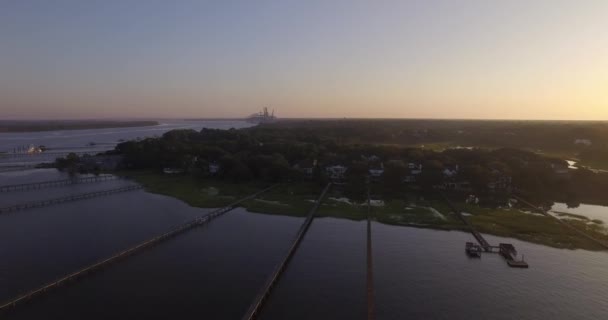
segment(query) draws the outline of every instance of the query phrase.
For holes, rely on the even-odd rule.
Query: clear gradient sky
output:
[[[268,104],[284,117],[477,118],[510,119],[581,119],[608,120],[608,1],[598,0],[423,1],[293,0],[264,1],[144,0],[93,1],[81,0],[0,0],[0,118],[225,117],[243,117]]]

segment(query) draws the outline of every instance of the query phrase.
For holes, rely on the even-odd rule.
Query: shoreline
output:
[[[468,218],[475,225],[479,232],[490,235],[512,238],[532,243],[560,249],[581,249],[591,251],[603,251],[601,247],[573,233],[556,221],[547,217],[524,212],[516,209],[492,209],[458,203],[462,210],[471,214]],[[198,179],[188,176],[168,176],[147,172],[123,172],[118,175],[127,176],[142,184],[147,192],[161,194],[181,200],[193,207],[208,208],[219,207],[246,193],[261,187],[260,183],[237,184],[225,181],[210,179]],[[373,206],[372,211],[373,220],[381,224],[438,230],[467,232],[467,227],[459,221],[443,202],[437,199],[414,200],[408,199],[392,199],[385,202],[385,206]],[[309,200],[314,198],[321,188],[316,184],[307,182],[286,184],[261,196],[257,199],[244,202],[241,206],[250,212],[264,214],[304,217],[310,206]],[[346,203],[339,199],[341,195],[339,191],[333,190],[327,196],[318,211],[317,217],[329,217],[359,221],[367,219],[366,206]],[[587,233],[606,241],[608,236],[598,230],[606,228],[600,224],[591,226],[585,225],[576,225]],[[434,210],[442,214],[442,218],[435,214]]]

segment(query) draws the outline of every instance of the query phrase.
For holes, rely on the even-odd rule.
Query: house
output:
[[[184,172],[182,169],[168,167],[164,167],[166,168],[163,168],[163,173],[168,174],[180,174]]]
[[[590,146],[592,145],[592,141],[588,139],[576,139],[574,142],[574,144],[579,145]]]
[[[315,159],[313,160],[307,159],[299,162],[294,165],[294,169],[295,169],[301,172],[307,177],[312,177],[313,175],[314,169],[317,165],[317,160]]]
[[[444,190],[467,191],[471,191],[473,189],[468,181],[445,181],[440,184],[436,186],[436,188]]]
[[[512,188],[512,177],[508,176],[497,170],[493,170],[492,173],[492,181],[487,184],[488,188],[490,192],[503,191],[511,192]]]
[[[368,170],[371,177],[376,178],[380,177],[384,173],[384,169],[382,168],[373,168],[375,169],[370,169]]]
[[[473,195],[469,195],[465,201],[465,203],[470,204],[479,204],[480,200],[477,196]]]
[[[564,175],[569,174],[569,166],[567,162],[561,163],[551,163],[551,165],[550,165],[554,172],[555,173],[559,175]]]
[[[214,175],[218,174],[220,170],[220,166],[218,163],[212,162],[208,164],[208,171],[210,175]]]
[[[570,165],[568,162],[559,160],[550,164],[550,166],[557,177],[558,179],[565,180],[569,180],[571,177],[571,170]]]
[[[361,155],[361,157],[364,161],[371,162],[376,162],[380,161],[380,158],[378,156],[374,155],[369,156]]]
[[[457,175],[459,170],[459,166],[457,165],[451,168],[449,167],[444,169],[443,171],[443,175],[448,178],[451,178]]]
[[[416,176],[414,175],[408,175],[404,177],[403,182],[406,183],[415,183],[416,181]]]
[[[372,178],[378,178],[382,176],[384,172],[384,167],[383,163],[380,163],[380,165],[374,166],[373,166],[368,170],[369,174]]]
[[[333,166],[329,166],[325,167],[325,169],[329,178],[333,180],[340,180],[344,179],[346,171],[347,171],[347,167],[342,165],[331,165]]]
[[[408,163],[407,166],[410,171],[410,174],[413,175],[418,175],[422,173],[422,168],[423,168],[421,164],[412,163]]]

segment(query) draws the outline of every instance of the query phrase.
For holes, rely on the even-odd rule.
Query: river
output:
[[[565,203],[556,203],[552,206],[551,211],[555,212],[568,213],[584,216],[592,220],[595,219],[602,221],[602,224],[608,225],[608,207],[599,205],[581,204],[575,208],[571,208]],[[571,216],[567,218],[572,218]]]
[[[179,129],[187,129],[200,130],[204,128],[224,129],[249,127],[253,124],[244,121],[224,120],[195,121],[179,120],[158,120],[159,125],[143,127],[115,128],[79,130],[45,131],[39,132],[0,133],[0,152],[12,152],[17,148],[22,148],[31,145],[38,146],[42,145],[49,149],[46,153],[30,155],[13,155],[9,157],[0,155],[0,167],[19,166],[54,160],[54,153],[81,152],[100,152],[113,149],[115,145],[122,141],[150,137],[159,136],[170,130]]]
[[[608,313],[608,253],[557,249],[511,239],[487,236],[489,243],[511,242],[525,257],[530,269],[511,269],[498,255],[486,254],[480,259],[468,259],[464,252],[464,242],[473,240],[469,233],[394,226],[372,223],[376,312],[378,319],[603,319]],[[302,222],[302,218],[254,213],[238,208],[220,217],[204,227],[197,228],[110,266],[71,285],[59,288],[4,316],[9,319],[240,319],[267,278],[284,255]],[[211,210],[190,207],[179,200],[138,190],[14,213],[0,216],[0,300],[4,301],[158,234]],[[299,319],[366,319],[366,223],[332,218],[317,218],[313,222],[301,245],[264,308],[260,320]],[[104,182],[0,194],[0,206],[128,185],[125,179]],[[67,178],[65,174],[49,168],[0,173],[0,185]]]
[[[608,313],[608,253],[579,250],[561,250],[510,239],[486,236],[491,243],[512,242],[532,266],[528,269],[510,269],[498,255],[488,254],[477,260],[467,258],[463,251],[463,243],[473,238],[467,233],[400,227],[373,223],[376,310],[378,319],[462,319],[481,318],[504,319],[599,319]],[[207,226],[193,230],[118,263],[73,285],[60,288],[9,315],[7,319],[144,319],[177,318],[239,319],[287,249],[303,219],[285,216],[258,214],[237,209],[217,219]],[[193,208],[173,198],[138,191],[124,193],[0,216],[0,299],[4,300],[75,270],[170,228],[210,210]],[[262,319],[365,319],[365,223],[331,218],[319,218],[314,221],[302,244],[262,313]],[[117,180],[98,183],[3,194],[0,201],[7,204],[12,199],[42,198],[121,186],[130,182]],[[22,183],[63,177],[63,173],[45,169],[18,176]]]

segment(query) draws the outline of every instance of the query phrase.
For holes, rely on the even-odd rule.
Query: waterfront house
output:
[[[346,166],[338,164],[339,165],[333,165],[325,167],[326,172],[328,176],[331,180],[342,180],[345,178],[345,174],[348,168]]]
[[[310,160],[312,159],[306,159],[299,162],[294,165],[294,169],[295,169],[304,174],[305,177],[309,178],[313,177],[314,169],[317,165],[317,161],[316,159]]]
[[[384,172],[384,167],[383,163],[378,164],[380,165],[374,165],[370,167],[368,171],[371,178],[375,180],[382,176]]]
[[[453,167],[446,167],[443,171],[443,175],[448,178],[451,178],[457,175],[459,171],[459,166],[457,165]]]
[[[588,139],[576,139],[574,142],[574,144],[579,145],[590,146],[592,145],[592,141]]]
[[[163,173],[168,174],[180,174],[184,172],[182,169],[168,167],[164,167],[166,168],[163,168]]]
[[[492,180],[487,185],[490,192],[504,191],[509,192],[512,190],[512,177],[504,174],[498,170],[492,170]]]
[[[550,165],[554,172],[555,173],[559,175],[564,175],[569,174],[569,170],[567,162],[558,161],[560,162],[555,162]]]
[[[416,181],[416,176],[414,175],[406,175],[403,180],[404,183],[415,183]]]
[[[210,175],[214,175],[218,174],[220,170],[220,166],[218,163],[212,162],[208,164],[208,171]]]
[[[409,170],[410,175],[418,175],[422,173],[423,166],[421,165],[423,164],[409,163],[408,162],[407,167]]]

